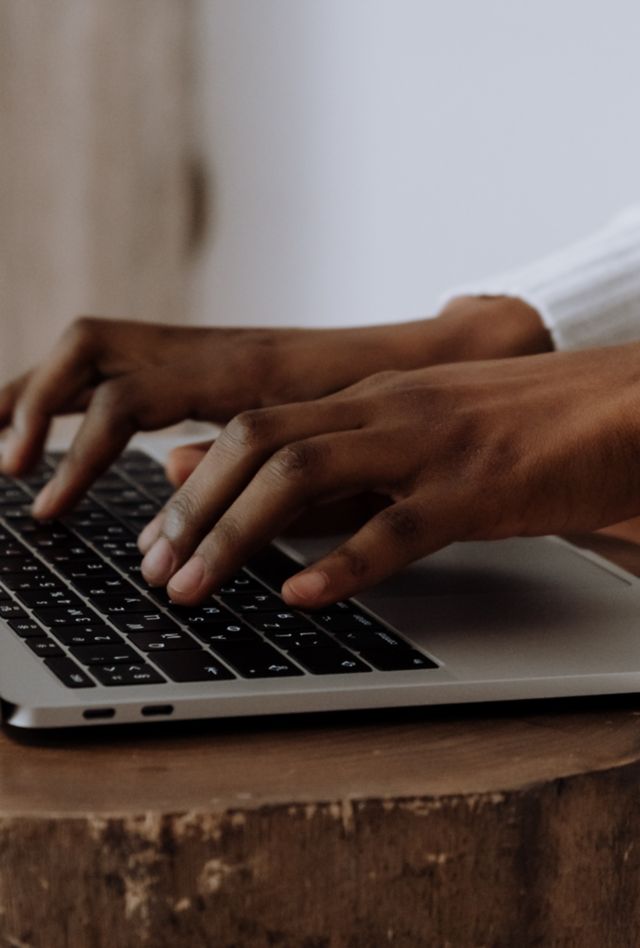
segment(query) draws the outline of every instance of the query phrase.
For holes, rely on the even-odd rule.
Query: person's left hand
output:
[[[287,582],[282,593],[291,605],[312,608],[351,596],[411,562],[455,540],[485,539],[594,529],[640,513],[640,498],[635,471],[637,464],[640,345],[380,373],[322,399],[246,412],[233,419],[161,513],[140,535],[144,577],[154,585],[166,584],[175,602],[196,603],[232,574],[304,510],[331,499],[374,491],[389,500],[387,506],[369,519],[347,542]]]

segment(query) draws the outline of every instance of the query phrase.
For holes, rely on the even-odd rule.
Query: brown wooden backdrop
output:
[[[0,0],[0,380],[41,355],[71,316],[86,312],[175,321],[186,319],[186,263],[190,210],[190,39],[191,0]]]

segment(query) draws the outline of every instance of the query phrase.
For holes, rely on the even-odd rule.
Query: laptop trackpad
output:
[[[535,595],[551,590],[591,587],[602,590],[631,585],[629,581],[608,568],[585,557],[575,548],[548,538],[517,538],[499,541],[456,543],[415,563],[365,593],[366,601],[380,598],[440,596],[455,596],[503,594]],[[342,541],[345,537],[322,538],[298,540],[288,546],[307,562],[313,561]]]

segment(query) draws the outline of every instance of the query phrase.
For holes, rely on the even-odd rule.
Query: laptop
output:
[[[0,696],[3,722],[19,728],[54,728],[193,719],[636,692],[640,687],[640,580],[594,555],[553,537],[456,544],[415,564],[357,598],[308,614],[289,608],[278,595],[284,579],[339,541],[339,537],[276,542],[257,555],[200,606],[188,608],[171,604],[164,589],[150,589],[142,579],[136,535],[172,493],[160,462],[145,450],[127,450],[71,513],[58,522],[38,523],[29,516],[30,501],[50,476],[58,455],[48,453],[34,471],[21,479],[0,477]]]

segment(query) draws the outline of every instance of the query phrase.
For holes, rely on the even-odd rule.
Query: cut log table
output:
[[[201,948],[380,948],[385,945],[407,948],[518,948],[544,946],[631,948],[640,944],[640,696],[583,700],[215,722],[33,735],[6,733],[0,738],[0,944],[14,948]],[[627,568],[640,571],[640,546],[599,535],[589,544]]]

